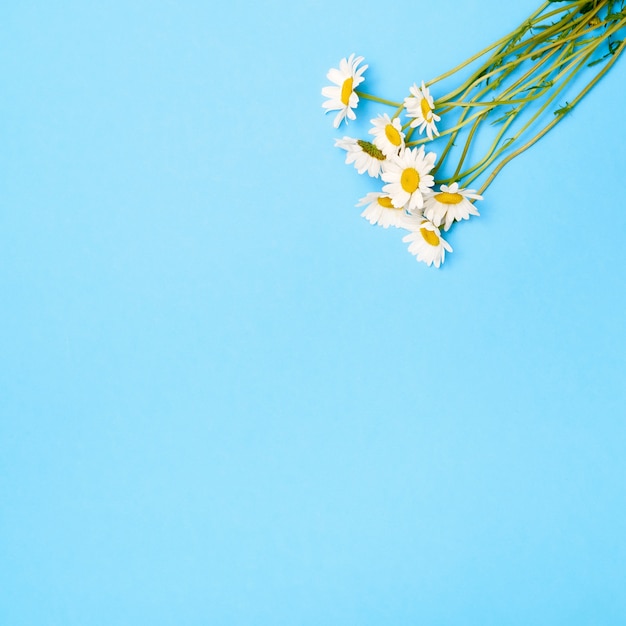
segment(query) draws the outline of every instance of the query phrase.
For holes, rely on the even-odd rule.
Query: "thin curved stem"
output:
[[[604,33],[604,35],[593,42],[589,50],[585,49],[583,58],[575,64],[571,63],[565,71],[561,72],[561,75],[569,75],[530,119],[516,134],[513,139],[496,152],[490,151],[491,157],[485,158],[469,170],[461,174],[460,178],[464,178],[473,173],[473,174],[464,184],[469,184],[485,171],[489,165],[503,153],[511,144],[519,139],[524,133],[572,80],[587,63],[601,44],[605,40],[626,24],[626,18],[615,27]],[[572,105],[568,105],[568,110],[571,110]],[[562,113],[557,116],[562,117]],[[575,102],[579,102],[578,98]]]
[[[479,194],[483,194],[499,173],[510,161],[524,152],[534,144],[565,117],[565,115],[559,115],[527,142],[502,160],[491,173],[479,190]],[[611,58],[597,75],[589,82],[572,102],[569,106],[570,110],[575,107],[602,77],[606,74],[626,48],[626,40],[625,38],[613,54]]]
[[[466,67],[503,43],[507,44],[514,39],[517,34],[521,31],[532,30],[532,26],[538,21],[542,21],[562,12],[569,10],[571,6],[564,6],[556,9],[543,15],[541,14],[553,3],[548,1],[542,5],[518,28],[472,56],[451,70],[425,83],[426,86],[429,87],[453,75],[457,72]],[[569,4],[576,5],[582,4],[588,0],[578,0]]]
[[[365,92],[359,90],[355,90],[355,93],[361,98],[373,101],[390,106],[397,108],[401,108],[402,106],[400,103],[381,98]]]

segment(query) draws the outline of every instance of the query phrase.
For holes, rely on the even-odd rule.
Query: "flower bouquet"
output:
[[[380,189],[367,194],[356,206],[364,207],[362,214],[371,224],[408,230],[403,240],[417,260],[439,268],[452,248],[442,235],[456,223],[479,215],[474,203],[481,200],[486,190],[507,163],[530,147],[565,117],[612,66],[625,49],[626,12],[624,0],[553,0],[546,2],[513,31],[449,71],[427,82],[414,83],[401,101],[386,99],[361,89],[367,67],[363,57],[352,54],[326,75],[332,85],[322,88],[325,112],[335,112],[334,128],[356,118],[355,110],[362,98],[388,108],[373,119],[367,138],[340,137],[334,144],[346,152],[346,164],[353,164],[359,174],[367,174],[382,181]],[[440,86],[452,82],[448,92]],[[470,187],[480,181],[478,190]]]

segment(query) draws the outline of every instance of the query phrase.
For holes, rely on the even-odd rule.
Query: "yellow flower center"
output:
[[[352,93],[353,89],[353,77],[348,77],[350,78],[345,79],[342,85],[341,92],[341,103],[348,107],[350,97]]]
[[[380,206],[381,206],[387,209],[400,210],[392,204],[391,198],[387,196],[379,196],[377,200]]]
[[[425,228],[420,228],[420,232],[424,240],[430,245],[435,247],[439,245],[440,241],[439,237],[437,235],[434,231],[429,230]]]
[[[441,192],[435,195],[438,202],[445,204],[453,204],[451,205],[459,204],[463,200],[463,196],[459,193]]]
[[[418,189],[420,181],[420,176],[418,172],[414,168],[410,167],[402,171],[400,182],[403,189],[405,191],[408,193],[413,193]]]
[[[422,98],[420,103],[421,111],[423,118],[429,123],[432,119],[432,110],[426,98]]]
[[[398,130],[391,124],[387,124],[385,128],[385,134],[390,143],[395,146],[401,146],[401,136]]]

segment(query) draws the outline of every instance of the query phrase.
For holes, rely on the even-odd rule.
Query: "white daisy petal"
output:
[[[335,146],[344,149],[347,153],[345,162],[348,164],[353,163],[359,174],[367,173],[372,177],[379,177],[385,158],[384,154],[373,144],[369,142],[348,137],[344,137],[335,141]]]
[[[384,161],[381,177],[387,184],[383,186],[383,192],[390,196],[395,207],[406,207],[409,212],[415,212],[421,210],[424,204],[424,196],[434,184],[434,179],[429,173],[434,165],[436,157],[433,153],[425,154],[423,146],[412,149],[408,148],[401,151],[399,155],[391,157]]]
[[[436,122],[439,122],[441,118],[434,113],[435,108],[434,101],[423,81],[420,88],[415,83],[410,89],[411,96],[404,99],[404,103],[407,116],[414,119],[411,123],[411,127],[417,128],[421,134],[425,130],[429,139],[433,140],[433,134],[439,136],[439,132],[436,126]]]
[[[356,57],[354,53],[347,58],[341,59],[339,69],[331,68],[327,74],[327,79],[335,85],[322,88],[322,95],[328,99],[321,105],[327,112],[338,111],[333,123],[335,129],[347,118],[353,120],[357,118],[352,109],[357,107],[359,100],[358,96],[355,92],[356,87],[364,81],[362,74],[367,69],[367,65],[359,66],[364,60],[362,56]]]
[[[344,79],[344,75],[340,70],[335,68],[331,68],[327,74],[328,80],[338,86],[342,85]]]
[[[365,218],[373,225],[377,224],[385,228],[392,227],[410,229],[412,217],[407,214],[404,208],[397,209],[392,203],[390,197],[380,192],[371,192],[361,199],[357,205],[366,207],[361,216]]]
[[[404,237],[403,241],[409,244],[408,248],[409,252],[415,256],[417,260],[425,263],[429,266],[434,265],[438,269],[445,259],[445,251],[452,252],[451,246],[441,236],[439,228],[427,220],[414,221],[415,226],[414,230]]]
[[[404,147],[404,141],[405,135],[402,131],[402,127],[399,118],[390,119],[388,114],[380,115],[377,118],[370,120],[374,127],[368,132],[374,136],[373,143],[388,157],[397,156]]]
[[[471,189],[459,188],[458,183],[454,182],[449,186],[445,185],[441,185],[439,192],[431,193],[425,200],[424,214],[434,225],[439,226],[444,224],[444,230],[448,231],[454,221],[468,220],[471,214],[478,217],[479,213],[469,199],[482,200],[481,196]]]

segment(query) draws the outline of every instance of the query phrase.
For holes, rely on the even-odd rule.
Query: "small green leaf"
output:
[[[510,117],[518,112],[518,108],[513,108],[503,114],[502,116],[491,122],[491,125],[495,125],[502,122],[506,120]]]
[[[572,108],[570,104],[567,102],[562,106],[555,111],[554,110],[554,115],[559,117],[565,115],[570,112],[571,108]]]
[[[386,159],[385,155],[373,144],[370,142],[358,139],[357,143],[361,148],[365,152],[372,157],[382,161]]]

